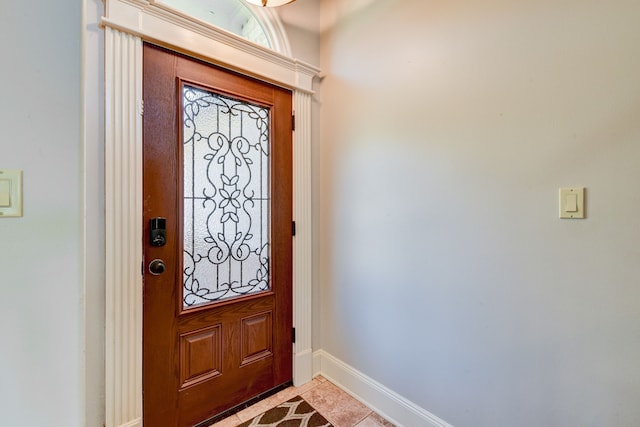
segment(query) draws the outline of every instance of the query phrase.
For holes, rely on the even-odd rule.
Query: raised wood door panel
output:
[[[143,119],[143,214],[144,234],[143,389],[144,425],[156,427],[193,426],[292,379],[292,241],[291,231],[292,209],[292,165],[291,92],[151,45],[144,45],[143,81],[144,114]],[[261,264],[257,267],[265,276],[250,282],[268,281],[267,287],[245,296],[243,287],[234,297],[217,301],[199,300],[202,289],[185,288],[186,278],[193,267],[185,254],[184,233],[192,233],[185,225],[185,179],[183,166],[185,141],[189,136],[182,123],[190,118],[183,109],[183,97],[190,89],[256,105],[268,112],[268,129],[260,129],[269,139],[267,180],[269,189],[268,212],[260,218],[268,218],[268,251],[257,253]],[[166,245],[158,247],[150,244],[150,220],[156,217],[166,217]],[[226,158],[214,159],[215,154],[207,154],[212,161],[207,173],[223,178],[225,184],[232,184],[242,178],[214,169],[216,163],[224,167]],[[211,236],[229,233],[226,224],[235,221],[233,210],[219,208],[225,222]],[[151,274],[148,267],[155,258],[164,261],[165,271],[158,275]],[[259,197],[247,190],[245,206],[255,206]],[[233,203],[232,196],[221,192],[222,187],[214,190],[228,196],[219,206]],[[222,250],[218,245],[211,257],[215,263]],[[239,244],[228,250],[247,251]],[[235,149],[243,150],[247,147],[240,141]],[[224,269],[213,265],[217,274]],[[218,144],[212,136],[207,143]],[[248,239],[251,232],[240,236]],[[192,222],[201,220],[192,215]],[[212,200],[197,203],[216,203]]]

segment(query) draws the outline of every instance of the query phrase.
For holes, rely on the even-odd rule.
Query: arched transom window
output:
[[[183,14],[238,35],[252,42],[287,55],[290,53],[287,41],[279,21],[273,13],[251,5],[242,0],[161,0],[157,2],[173,9]]]

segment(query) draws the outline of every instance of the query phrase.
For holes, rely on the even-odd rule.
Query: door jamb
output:
[[[177,18],[159,5],[138,0],[106,0],[106,16],[101,20],[105,30],[105,298],[106,311],[105,350],[105,399],[106,427],[142,427],[142,202],[142,40],[152,42],[292,90],[296,124],[294,135],[293,181],[293,214],[298,228],[294,240],[293,289],[293,321],[297,336],[293,350],[294,356],[293,379],[295,385],[304,384],[312,379],[311,312],[311,129],[312,79],[320,70],[305,63],[250,43],[232,34],[183,18]]]

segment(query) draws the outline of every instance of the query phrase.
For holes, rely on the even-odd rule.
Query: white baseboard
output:
[[[313,369],[314,375],[320,374],[365,404],[373,410],[393,423],[398,427],[453,427],[453,426],[389,389],[381,384],[323,350],[319,350],[313,353]]]

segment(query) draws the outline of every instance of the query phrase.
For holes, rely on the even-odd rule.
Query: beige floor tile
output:
[[[301,396],[308,402],[329,421],[336,427],[352,427],[356,425],[370,414],[371,410],[348,394],[337,387],[333,384],[327,381],[310,390]]]
[[[211,427],[235,427],[239,425],[242,421],[236,416],[238,415],[233,415],[231,416],[226,418],[210,426]]]
[[[367,417],[362,421],[355,426],[357,427],[396,427],[388,421],[377,414],[373,413]]]
[[[297,387],[293,387],[294,390],[296,390],[297,394],[295,395],[301,395],[315,387],[319,385],[323,382],[327,380],[321,377],[316,377],[309,382],[301,386]]]
[[[395,425],[376,413],[372,413],[371,417],[381,425],[381,426],[386,427],[395,427]]]
[[[363,420],[356,425],[356,427],[381,427],[381,425],[370,416],[368,416]]]

